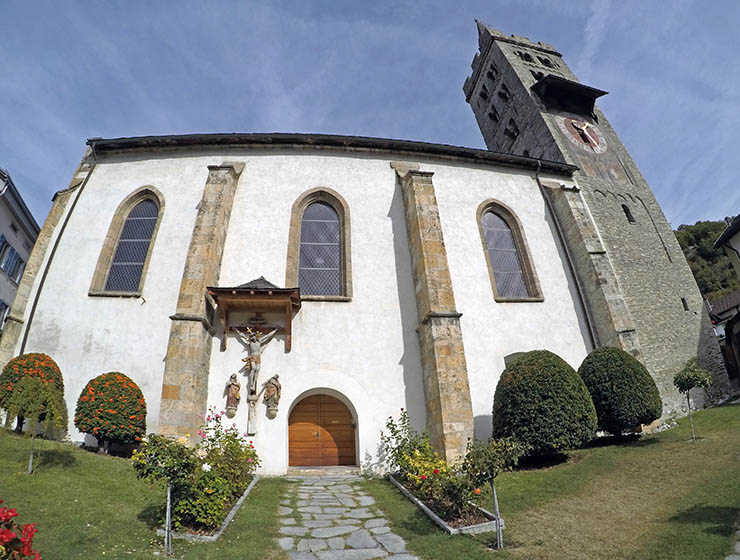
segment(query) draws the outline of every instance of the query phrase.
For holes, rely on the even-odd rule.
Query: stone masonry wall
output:
[[[200,415],[205,413],[207,405],[209,368],[212,343],[206,324],[205,303],[205,287],[218,284],[223,249],[238,181],[244,166],[242,162],[209,167],[209,175],[200,201],[182,278],[176,313],[170,317],[172,322],[165,363],[158,433],[169,435],[195,434],[201,422]]]
[[[409,246],[411,256],[419,322],[417,329],[420,342],[427,422],[432,443],[437,451],[451,464],[464,455],[468,439],[473,437],[473,414],[463,341],[448,264],[435,192],[430,172],[396,168],[401,181]]]

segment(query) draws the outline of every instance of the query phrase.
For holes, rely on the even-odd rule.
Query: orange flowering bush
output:
[[[59,395],[63,395],[64,389],[62,374],[59,367],[53,359],[46,354],[38,353],[30,353],[17,356],[8,362],[0,375],[0,408],[6,408],[15,389],[23,377],[28,376],[36,378],[43,384],[52,385]]]
[[[81,432],[90,434],[106,444],[110,442],[129,443],[140,441],[146,430],[146,405],[142,392],[136,383],[123,373],[109,371],[87,382],[77,402],[74,420],[75,425]]]

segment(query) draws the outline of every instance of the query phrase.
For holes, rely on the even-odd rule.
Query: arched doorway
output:
[[[350,410],[337,398],[324,394],[315,394],[305,398],[296,404],[289,416],[289,466],[319,466],[356,465],[355,434],[354,422]]]

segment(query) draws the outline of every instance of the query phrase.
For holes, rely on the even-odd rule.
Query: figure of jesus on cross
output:
[[[261,366],[261,357],[263,349],[273,338],[278,329],[276,328],[261,336],[255,331],[248,327],[246,329],[246,335],[236,328],[234,331],[248,351],[249,355],[241,359],[245,364],[245,369],[248,376],[248,394],[253,395],[257,393],[257,382],[258,376]]]

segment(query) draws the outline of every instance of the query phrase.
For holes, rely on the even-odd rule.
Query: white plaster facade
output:
[[[293,406],[303,397],[320,391],[333,395],[347,404],[356,422],[357,461],[365,467],[377,467],[380,433],[387,417],[407,408],[415,426],[424,427],[425,413],[420,352],[416,330],[418,318],[400,184],[390,162],[407,159],[432,172],[457,307],[460,312],[477,438],[490,436],[493,394],[507,354],[541,348],[555,352],[576,368],[591,348],[585,317],[567,261],[532,170],[425,155],[404,156],[388,150],[364,153],[340,149],[254,149],[236,147],[206,150],[188,149],[110,154],[97,161],[66,222],[62,220],[55,233],[56,248],[41,289],[37,277],[24,318],[28,336],[23,352],[45,352],[55,359],[63,372],[72,439],[83,439],[72,424],[76,400],[87,381],[106,371],[121,371],[140,385],[148,406],[148,431],[157,431],[164,364],[170,329],[197,210],[210,165],[226,162],[243,162],[224,248],[219,286],[235,286],[261,276],[280,286],[284,285],[291,207],[304,191],[323,186],[340,193],[351,210],[352,301],[304,301],[293,321],[293,350],[284,352],[284,338],[279,335],[265,349],[259,383],[278,372],[284,389],[277,418],[270,420],[259,402],[257,432],[252,438],[261,457],[264,474],[283,474],[288,464],[288,417]],[[165,206],[140,297],[93,297],[87,294],[102,245],[117,206],[136,189],[151,184],[164,196]],[[523,227],[544,298],[542,302],[495,302],[475,214],[481,202],[492,198],[501,201],[517,215]],[[225,406],[223,390],[228,377],[242,366],[243,347],[231,336],[223,352],[218,332],[211,344],[208,404],[222,410]],[[246,401],[244,397],[233,422],[246,429]],[[550,178],[573,185],[568,177]],[[266,317],[271,322],[279,322],[281,317]]]

